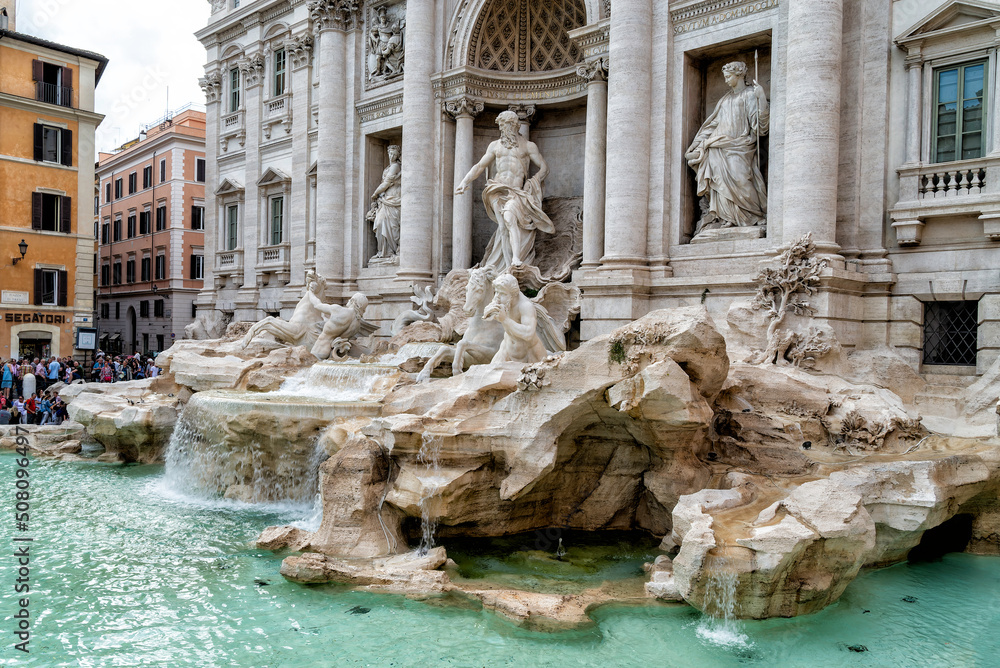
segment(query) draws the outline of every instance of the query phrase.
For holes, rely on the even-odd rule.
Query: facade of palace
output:
[[[916,368],[959,375],[981,373],[1000,355],[1000,62],[1000,4],[994,0],[436,0],[213,0],[211,19],[198,36],[209,52],[203,87],[207,97],[206,282],[197,304],[241,321],[292,312],[310,268],[327,278],[327,299],[343,303],[357,290],[369,296],[369,315],[387,336],[394,317],[412,307],[413,287],[437,283],[448,271],[482,262],[497,226],[482,199],[485,175],[460,195],[455,188],[498,136],[497,115],[511,109],[547,164],[540,201],[556,232],[535,237],[536,263],[545,274],[572,263],[572,281],[583,290],[580,338],[589,339],[654,309],[703,302],[721,324],[733,300],[754,294],[757,271],[807,232],[828,262],[812,304],[846,349],[892,345]],[[398,176],[388,147],[400,146]]]
[[[205,112],[187,108],[149,127],[142,139],[131,143],[116,153],[101,153],[97,171],[101,204],[99,209],[97,302],[100,349],[106,352],[131,354],[138,351],[146,354],[164,350],[183,335],[184,329],[195,317],[194,300],[203,286],[204,264],[205,188],[207,162],[205,155]]]
[[[75,349],[77,328],[93,328],[93,269],[94,247],[91,224],[94,181],[94,133],[104,116],[94,112],[95,89],[108,62],[103,56],[17,32],[14,6],[0,7],[0,358],[84,355]]]

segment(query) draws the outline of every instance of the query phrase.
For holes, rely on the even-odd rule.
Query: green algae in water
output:
[[[396,596],[362,593],[328,585],[300,586],[277,575],[282,556],[246,547],[262,527],[308,516],[305,508],[253,508],[233,502],[200,502],[177,497],[162,487],[163,467],[140,466],[116,469],[96,464],[57,464],[31,460],[33,563],[31,655],[15,654],[10,630],[15,601],[11,558],[3,559],[0,605],[5,643],[0,653],[1,665],[42,667],[107,666],[302,668],[334,666],[425,667],[432,666],[644,667],[925,666],[995,666],[1000,652],[1000,559],[952,553],[937,562],[901,565],[862,574],[830,609],[806,617],[739,623],[749,642],[743,647],[719,647],[697,637],[701,614],[685,605],[605,606],[594,611],[595,627],[551,634],[524,631],[483,609],[446,597],[423,602]],[[0,508],[13,508],[13,455],[0,452]],[[9,520],[0,523],[0,541],[10,547],[14,528]],[[350,614],[354,607],[369,608],[368,614]],[[864,654],[849,650],[850,646],[866,646]]]

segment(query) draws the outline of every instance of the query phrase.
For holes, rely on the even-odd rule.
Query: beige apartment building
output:
[[[149,126],[143,135],[112,153],[101,153],[97,169],[99,188],[97,288],[99,343],[101,350],[114,353],[154,353],[168,348],[175,338],[182,338],[184,327],[195,318],[194,300],[202,286],[204,267],[205,113],[188,106]]]

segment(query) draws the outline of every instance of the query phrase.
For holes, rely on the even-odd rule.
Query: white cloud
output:
[[[69,46],[94,51],[110,59],[96,92],[96,111],[106,116],[97,133],[97,149],[107,151],[136,136],[144,126],[162,117],[168,108],[167,90],[169,86],[169,108],[175,109],[189,102],[204,104],[204,96],[197,79],[204,74],[205,50],[192,34],[207,25],[211,7],[206,0],[172,0],[168,3],[143,0],[19,0],[17,10],[17,30]]]

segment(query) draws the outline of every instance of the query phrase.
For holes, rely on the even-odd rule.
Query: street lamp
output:
[[[23,238],[18,245],[18,249],[20,253],[21,257],[19,258],[12,258],[12,265],[15,265],[25,257],[28,245]]]

